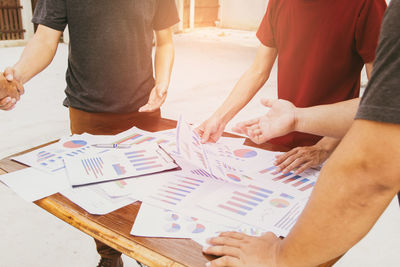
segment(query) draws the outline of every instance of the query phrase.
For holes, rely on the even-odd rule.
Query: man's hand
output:
[[[276,100],[270,99],[262,99],[261,102],[264,106],[269,107],[270,109],[267,114],[261,117],[243,122],[238,123],[233,129],[234,131],[239,133],[246,134],[254,143],[258,144],[263,143],[273,138],[281,136],[294,131],[296,123],[296,118],[295,114],[296,108],[291,102],[285,100],[277,99]]]
[[[7,68],[4,73],[0,73],[0,109],[5,110],[9,110],[13,109],[15,105],[20,98],[20,94],[21,96],[24,92],[24,89],[21,83],[17,81],[14,77],[14,70],[11,68]]]
[[[209,267],[226,266],[231,266],[235,267],[244,266],[250,266],[255,267],[259,266],[272,267],[278,266],[278,254],[281,240],[272,233],[270,232],[258,237],[254,237],[235,232],[225,232],[216,237],[209,239],[208,242],[211,246],[203,248],[203,253],[210,254],[221,257],[210,262],[205,265]]]
[[[316,144],[312,146],[300,147],[295,148],[281,155],[276,156],[275,164],[278,168],[276,169],[284,174],[289,172],[293,170],[295,174],[299,174],[311,167],[316,167],[323,163],[331,154],[339,143],[340,139],[325,137]]]
[[[152,112],[160,108],[163,103],[164,103],[167,96],[168,84],[166,83],[161,83],[155,85],[150,94],[148,102],[143,107],[139,108],[139,112]]]
[[[224,123],[219,119],[218,119],[216,115],[214,115],[205,121],[198,127],[195,130],[199,135],[201,138],[201,142],[204,143],[210,142],[213,143],[217,142],[218,140],[221,136],[225,128],[226,123]]]

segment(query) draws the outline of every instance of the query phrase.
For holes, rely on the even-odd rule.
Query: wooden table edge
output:
[[[62,220],[74,227],[96,239],[104,243],[126,255],[147,265],[152,266],[172,266],[176,267],[185,266],[150,249],[122,236],[98,223],[95,222],[80,214],[76,211],[66,208],[55,199],[45,198],[35,202],[35,204]]]
[[[56,200],[48,197],[34,202],[35,204],[79,230],[100,241],[128,256],[143,263],[144,264],[150,266],[158,266],[162,267],[166,266],[177,267],[186,266],[169,258],[142,245],[124,237],[107,228],[102,225],[91,220],[75,211],[67,209]],[[22,154],[57,141],[54,141],[25,151],[17,153],[11,156],[1,159],[0,162],[9,161],[11,157]],[[318,267],[332,267],[343,255],[322,264],[318,265]],[[8,171],[0,167],[0,175],[8,173]],[[118,244],[123,244],[127,247],[122,246]],[[115,242],[117,239],[119,243]]]

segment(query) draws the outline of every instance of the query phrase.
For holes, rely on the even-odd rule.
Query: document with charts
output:
[[[66,158],[65,163],[70,183],[74,186],[85,185],[125,178],[149,174],[178,168],[178,166],[170,156],[155,144],[144,144],[142,145],[136,145],[128,149],[111,149],[102,153],[88,153],[84,155],[72,158]]]

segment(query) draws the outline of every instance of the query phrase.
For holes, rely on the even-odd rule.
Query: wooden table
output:
[[[133,203],[120,209],[105,215],[92,215],[70,201],[61,194],[57,193],[48,197],[34,202],[34,203],[60,219],[98,240],[131,257],[149,266],[205,266],[205,263],[214,258],[213,257],[202,253],[200,245],[193,241],[188,239],[177,239],[138,237],[130,235],[131,228],[134,222],[140,207],[140,202]],[[144,130],[151,131],[155,131],[164,130],[176,127],[176,122],[171,120],[161,119],[150,123],[146,121],[135,126]],[[11,160],[11,156],[4,159],[0,160],[0,174],[11,172],[25,168],[26,166]],[[245,144],[273,151],[285,151],[285,148],[268,144],[257,146],[247,139]],[[319,266],[321,267],[331,266],[338,260],[336,259],[328,263]],[[38,147],[16,154],[22,154],[38,148]]]

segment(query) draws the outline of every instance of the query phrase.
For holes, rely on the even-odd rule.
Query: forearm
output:
[[[14,66],[15,74],[15,78],[22,83],[26,83],[28,81],[34,76],[40,72],[49,65],[53,58],[56,52],[58,44],[58,41],[62,33],[48,28],[40,25],[37,32],[33,37],[28,43],[23,52],[18,62]]]
[[[156,47],[155,58],[155,74],[156,84],[163,84],[167,86],[165,87],[168,87],[169,83],[174,60],[174,47],[172,43],[169,43],[159,46]]]
[[[268,78],[268,76],[266,76],[262,73],[254,72],[251,68],[245,72],[235,86],[229,95],[225,100],[221,106],[217,109],[214,115],[221,119],[222,121],[227,122],[231,120],[253,97],[264,84]]]
[[[303,132],[323,136],[327,136],[337,138],[343,137],[351,126],[359,104],[359,98],[354,99],[337,103],[328,105],[323,105],[306,108],[296,108],[295,113],[295,124],[294,131]]]
[[[221,106],[217,110],[214,115],[224,123],[226,123],[232,119],[254,96],[265,83],[268,79],[277,55],[277,49],[261,45],[260,46],[257,51],[255,59],[250,67],[241,77],[229,95]]]
[[[281,243],[279,256],[280,266],[315,266],[343,254],[363,237],[372,227],[400,188],[399,177],[400,173],[397,167],[400,154],[396,149],[399,143],[389,145],[388,140],[393,141],[393,133],[400,134],[399,128],[389,134],[381,134],[379,130],[383,127],[373,122],[367,122],[365,127],[360,127],[360,122],[356,121],[342,142],[333,154],[322,171],[308,204],[303,213],[287,238]],[[386,149],[376,150],[381,144]],[[380,140],[376,144],[373,140]]]

